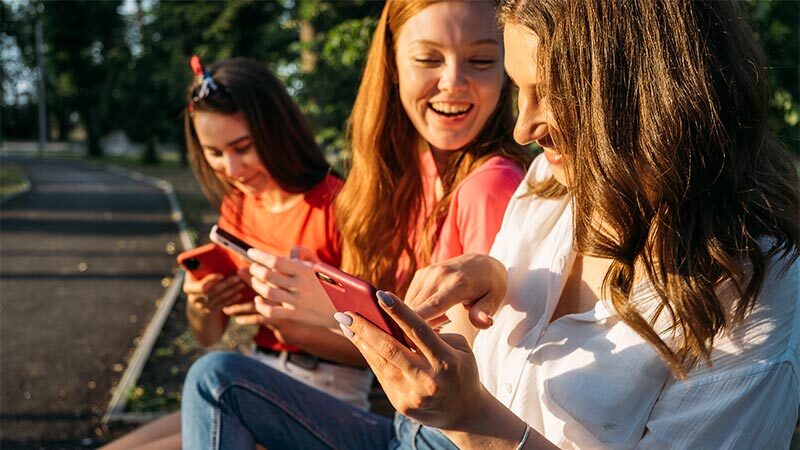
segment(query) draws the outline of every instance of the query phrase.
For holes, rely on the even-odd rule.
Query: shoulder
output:
[[[513,161],[503,156],[495,156],[488,159],[461,181],[455,189],[455,196],[462,198],[480,198],[501,195],[508,197],[515,191],[525,175],[524,170]]]
[[[332,174],[328,174],[316,185],[309,190],[306,194],[306,201],[314,207],[325,208],[332,206],[334,199],[341,189],[343,185],[343,181],[338,177]]]

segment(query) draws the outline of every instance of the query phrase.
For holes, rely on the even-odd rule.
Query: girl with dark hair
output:
[[[278,256],[289,256],[294,246],[301,246],[316,258],[334,266],[340,265],[339,237],[333,215],[333,203],[342,183],[331,171],[307,121],[280,81],[259,61],[241,58],[224,60],[203,68],[196,56],[192,63],[198,75],[190,89],[185,118],[185,130],[189,159],[196,177],[209,200],[221,208],[219,226],[259,249]],[[304,383],[360,408],[366,408],[372,375],[346,338],[328,328],[295,321],[290,324],[266,320],[256,309],[256,304],[266,305],[264,298],[245,298],[250,279],[247,269],[249,263],[230,252],[240,267],[239,275],[226,277],[214,273],[202,279],[195,279],[188,273],[183,287],[187,298],[187,320],[194,335],[203,346],[213,345],[222,337],[231,318],[242,324],[259,325],[254,341],[252,358]],[[173,414],[140,429],[111,444],[110,448],[180,448],[180,416]],[[327,317],[334,313],[330,306]]]
[[[311,410],[295,399],[308,390],[281,378],[281,401],[266,402],[235,385],[221,393],[212,389],[230,380],[202,360],[190,372],[183,402],[217,411],[240,441],[223,434],[219,442],[235,448],[255,434],[259,442],[275,443],[288,434],[304,448],[532,449],[537,448],[787,448],[797,419],[800,396],[800,250],[800,195],[795,164],[767,128],[768,95],[763,58],[752,33],[734,3],[682,0],[505,0],[501,7],[507,71],[519,88],[519,115],[514,135],[519,143],[537,142],[544,149],[510,202],[490,256],[466,256],[417,271],[404,303],[390,293],[377,293],[383,308],[407,332],[419,350],[412,352],[356,314],[336,314],[343,330],[368,361],[396,410],[414,420],[399,418],[394,425],[367,415],[350,415],[347,405],[332,402],[323,410]],[[436,333],[425,320],[435,320],[455,304],[493,314],[493,326],[478,333],[472,350],[463,337]],[[252,370],[251,377],[270,376],[268,372]],[[191,435],[204,435],[204,428],[191,428]]]

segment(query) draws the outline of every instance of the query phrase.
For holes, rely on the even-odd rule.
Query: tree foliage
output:
[[[263,60],[282,78],[316,129],[320,143],[334,159],[345,150],[344,134],[371,36],[383,3],[369,0],[257,0],[203,1],[151,0],[60,0],[7,0],[0,3],[0,61],[2,68],[2,135],[36,136],[35,76],[34,23],[41,19],[44,25],[47,97],[52,139],[66,140],[76,129],[84,132],[90,155],[99,155],[98,137],[114,130],[123,130],[135,141],[147,143],[146,157],[152,162],[157,161],[157,143],[182,144],[182,116],[186,86],[192,81],[188,63],[191,54],[200,54],[205,62],[242,55]],[[792,0],[745,0],[744,6],[768,56],[770,80],[773,88],[771,124],[794,151],[800,153],[800,4]]]

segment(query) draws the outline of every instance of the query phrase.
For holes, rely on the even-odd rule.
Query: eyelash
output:
[[[469,63],[477,66],[488,66],[493,65],[496,61],[493,59],[473,59],[468,61]],[[436,64],[441,63],[441,60],[433,59],[416,58],[413,60],[417,63],[427,65],[432,65]]]
[[[241,147],[237,147],[233,149],[236,153],[241,155],[247,153],[252,149],[254,144],[248,144],[247,146]],[[209,156],[215,158],[221,157],[224,153],[222,151],[212,150],[206,150]]]

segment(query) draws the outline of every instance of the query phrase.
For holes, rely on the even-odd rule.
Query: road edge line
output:
[[[129,362],[123,375],[113,392],[112,397],[101,420],[101,427],[111,422],[143,423],[161,416],[156,413],[128,413],[124,411],[127,401],[126,393],[133,387],[141,374],[160,333],[181,291],[185,274],[183,270],[178,270],[172,281],[161,299],[157,309],[146,328],[134,353]],[[181,246],[184,251],[193,248],[195,244],[188,230],[184,215],[179,203],[173,185],[167,181],[125,168],[110,164],[104,164],[101,169],[159,188],[167,197],[171,211],[171,217],[177,226]]]

